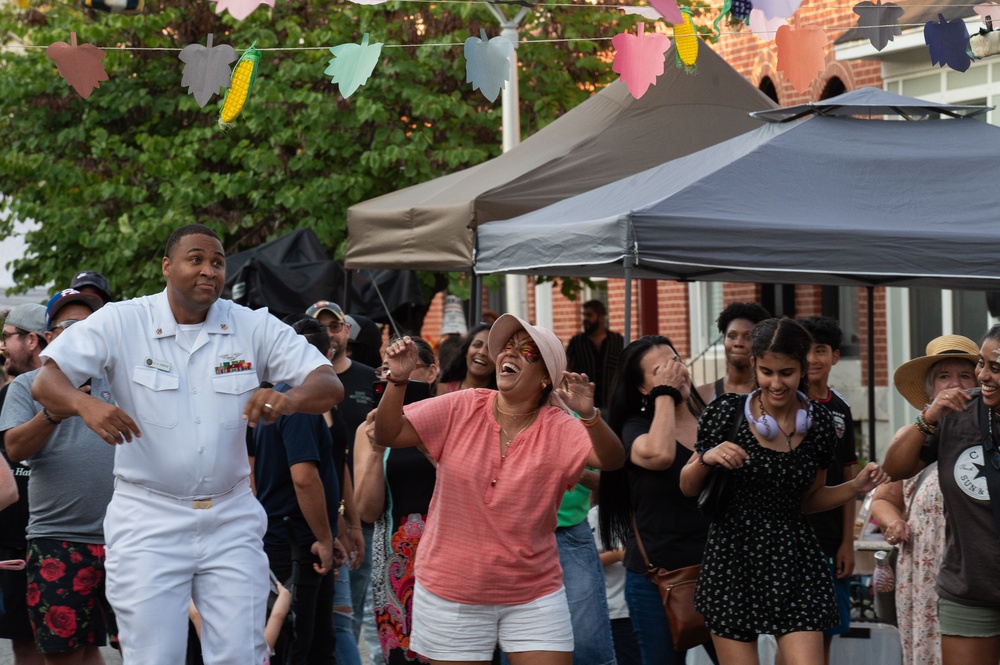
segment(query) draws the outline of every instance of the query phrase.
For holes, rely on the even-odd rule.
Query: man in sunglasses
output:
[[[38,369],[19,375],[10,386],[0,418],[7,454],[13,462],[25,462],[31,470],[27,539],[27,605],[37,650],[44,655],[45,663],[86,662],[98,656],[98,647],[105,645],[107,634],[115,635],[113,616],[105,596],[103,519],[113,492],[114,447],[108,446],[77,417],[63,419],[49,414],[30,394]],[[70,326],[86,318],[105,304],[98,295],[67,289],[51,296],[45,316],[45,341],[49,343]],[[113,403],[107,382],[95,377],[83,389],[102,401]]]
[[[12,308],[4,322],[0,347],[6,373],[10,379],[41,366],[40,354],[45,345],[45,306],[35,303],[25,303]],[[26,604],[26,585],[24,572],[18,571],[0,571],[0,592],[4,597],[5,612],[0,618],[0,639],[10,639],[16,665],[33,665],[42,663],[42,659],[36,650]],[[27,465],[7,461],[18,484],[19,498],[17,502],[0,512],[0,559],[25,559],[27,546],[25,535],[28,517],[28,486],[30,471]],[[0,407],[5,400],[10,383],[0,388]],[[0,432],[0,443],[3,436]]]
[[[351,328],[342,309],[337,303],[324,300],[315,303],[307,309],[306,314],[318,320],[326,329],[331,341],[330,358],[333,368],[344,387],[344,398],[337,408],[345,421],[347,432],[347,451],[346,464],[348,476],[342,486],[344,493],[353,492],[353,452],[355,432],[365,421],[368,412],[374,408],[374,395],[372,386],[376,379],[374,368],[352,360],[347,354]],[[362,540],[353,528],[349,529],[351,545],[348,549],[352,568],[350,572],[354,636],[359,639],[362,623],[370,620],[364,609],[365,600],[370,599],[371,543],[373,525],[365,523],[361,525]],[[374,631],[374,614],[371,614],[370,625]],[[354,516],[348,515],[349,521],[354,521]]]

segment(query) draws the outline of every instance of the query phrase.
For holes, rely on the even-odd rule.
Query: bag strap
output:
[[[638,548],[643,561],[648,571],[654,570],[654,568],[650,562],[642,542],[634,513],[632,514],[632,524],[635,537]]]
[[[994,442],[991,432],[990,419],[992,415],[989,408],[983,400],[982,395],[976,397],[978,402],[980,421],[980,428],[985,459],[983,467],[990,497],[990,502],[997,530],[997,536],[1000,536],[1000,470],[994,464],[1000,460],[1000,452]]]
[[[735,443],[735,439],[744,420],[745,409],[747,400],[750,396],[746,394],[741,394],[740,397],[737,413],[729,434],[728,440]]]

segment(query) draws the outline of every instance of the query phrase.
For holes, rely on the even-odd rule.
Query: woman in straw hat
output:
[[[555,539],[557,510],[564,491],[575,485],[585,465],[612,470],[624,464],[624,448],[593,405],[594,384],[584,375],[567,373],[563,343],[551,332],[506,313],[492,325],[487,346],[496,366],[497,391],[478,389],[460,391],[403,407],[405,386],[418,361],[409,337],[390,344],[385,354],[390,376],[375,419],[376,441],[388,447],[421,446],[437,463],[437,481],[417,559],[410,648],[435,663],[490,662],[497,642],[514,665],[546,664],[570,665],[574,643]],[[565,407],[580,414],[579,421]]]
[[[994,326],[985,335],[978,353],[977,373],[982,389],[948,388],[940,391],[918,416],[914,424],[897,431],[886,455],[884,468],[896,479],[913,477],[929,464],[937,461],[946,525],[946,542],[937,581],[937,616],[940,626],[942,662],[946,665],[1000,662],[1000,533],[990,495],[990,486],[1000,487],[1000,455],[996,444],[1000,428],[997,413],[1000,408],[1000,326]],[[887,536],[897,540],[902,535],[891,529]]]
[[[940,636],[937,618],[937,595],[935,584],[945,543],[945,527],[942,500],[936,463],[931,463],[917,476],[907,480],[892,482],[877,488],[872,506],[872,514],[887,541],[898,548],[895,594],[898,626],[902,643],[904,665],[935,665],[941,662]],[[978,385],[975,369],[979,351],[974,341],[960,335],[946,335],[934,339],[926,345],[926,355],[903,363],[894,374],[895,387],[915,409],[922,410],[942,391],[950,389],[969,389]],[[910,424],[902,429],[914,429]]]

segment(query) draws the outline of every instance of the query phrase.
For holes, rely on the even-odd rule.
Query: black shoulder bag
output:
[[[726,509],[730,500],[731,490],[729,483],[731,477],[727,469],[716,467],[711,472],[698,498],[698,507],[705,516],[713,520],[723,513]],[[744,420],[744,413],[747,395],[741,395],[736,416],[728,436],[725,440],[734,442],[740,428]]]

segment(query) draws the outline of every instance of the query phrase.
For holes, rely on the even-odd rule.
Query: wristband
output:
[[[710,468],[714,468],[716,465],[705,463],[704,456],[707,451],[703,451],[698,453],[699,458],[699,462],[703,467]]]
[[[649,398],[654,400],[660,396],[666,395],[671,397],[676,405],[680,405],[683,400],[682,395],[678,389],[673,386],[667,385],[660,385],[654,387],[649,393]]]
[[[595,426],[600,421],[601,413],[599,408],[594,407],[594,411],[591,417],[586,419],[581,417],[580,421],[584,426],[589,428]]]
[[[47,410],[44,406],[42,412],[44,417],[47,421],[53,425],[57,425],[61,423],[61,420],[55,420],[48,414]]]
[[[405,386],[409,382],[409,378],[398,380],[393,379],[392,376],[391,370],[389,370],[385,373],[384,377],[387,382],[392,384],[396,386]]]

